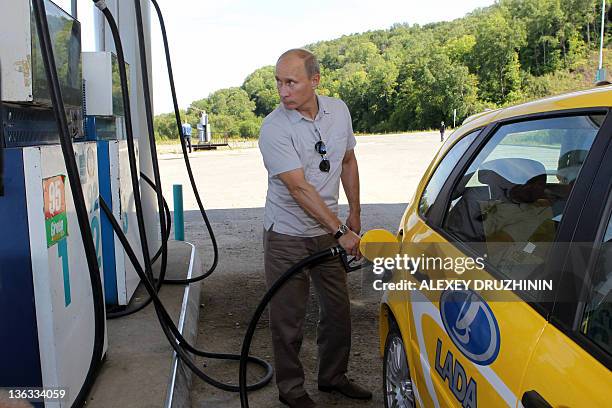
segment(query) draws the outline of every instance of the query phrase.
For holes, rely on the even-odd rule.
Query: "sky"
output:
[[[279,55],[288,49],[299,47],[319,41],[335,39],[343,35],[390,28],[394,23],[423,24],[440,21],[447,21],[462,17],[474,9],[494,4],[494,0],[442,0],[432,1],[400,0],[314,0],[307,2],[292,2],[285,0],[217,0],[157,0],[164,15],[169,42],[179,106],[184,109],[194,100],[205,98],[211,93],[221,88],[241,86],[247,76],[259,67],[275,64]],[[161,34],[156,15],[151,16],[152,64],[155,114],[170,112],[172,107]],[[91,0],[78,0],[79,20],[86,26],[91,19]],[[88,38],[84,29],[83,38],[83,51],[93,51],[93,39]],[[55,0],[60,5],[70,9],[70,0]]]

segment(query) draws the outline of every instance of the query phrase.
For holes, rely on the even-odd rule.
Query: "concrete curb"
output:
[[[173,352],[171,368],[164,406],[166,408],[187,408],[191,407],[191,396],[192,373],[180,360],[175,352]],[[195,344],[197,338],[200,306],[201,280],[185,287],[178,325],[178,329],[189,343]],[[195,276],[200,276],[202,269],[201,261],[194,245],[188,242],[184,242],[191,247],[191,254],[187,274],[187,278],[191,278]]]

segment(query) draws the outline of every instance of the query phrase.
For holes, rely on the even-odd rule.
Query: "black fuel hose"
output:
[[[170,235],[172,221],[171,220],[171,213],[165,197],[162,196],[163,209],[165,214],[166,227],[165,234],[162,234],[162,239],[166,245],[161,245],[155,255],[151,258],[151,262],[154,264],[164,250],[168,251],[167,250],[167,243],[169,239]],[[145,174],[142,171],[140,174],[142,179],[150,186],[155,190],[156,186],[154,182]]]
[[[193,191],[202,217],[205,223],[212,243],[214,254],[213,262],[211,266],[206,272],[195,278],[176,280],[165,279],[164,283],[177,284],[187,284],[205,279],[213,273],[218,263],[219,253],[216,238],[201,199],[195,180],[191,166],[183,133],[175,86],[171,60],[166,30],[162,12],[156,0],[151,0],[159,20],[164,46],[166,60],[175,116],[177,126],[184,159],[191,186]]]
[[[157,287],[158,292],[162,283],[179,284],[186,284],[199,280],[200,277],[184,280],[165,279],[167,267],[167,244],[170,233],[171,218],[168,214],[169,210],[161,188],[161,181],[153,125],[152,102],[151,102],[146,51],[143,28],[141,5],[139,0],[135,0],[135,7],[137,22],[141,68],[147,125],[152,164],[155,182],[151,181],[142,171],[141,176],[155,191],[158,203],[158,211],[160,218],[161,246],[151,260],[152,264],[161,256],[161,264]],[[107,311],[107,319],[119,318],[133,314],[143,309],[150,304],[151,300],[149,296],[143,301],[136,305],[131,305],[121,311]],[[215,250],[215,257],[212,270],[217,265],[218,252],[214,235],[209,223],[206,224],[212,237]],[[127,93],[127,84],[120,78],[122,92]],[[199,193],[196,187],[193,191],[198,198]],[[126,119],[127,126],[131,128],[131,121]],[[121,40],[116,40],[114,35],[115,43]],[[166,211],[166,217],[163,216]]]
[[[161,263],[159,277],[159,284],[164,283],[167,265],[167,240],[165,239],[167,227],[164,215],[164,201],[158,160],[154,133],[152,103],[150,95],[150,91],[148,71],[148,62],[144,39],[144,32],[142,14],[140,0],[135,0],[135,11],[137,24],[138,40],[140,56],[141,77],[143,88],[147,127],[154,179],[154,184],[149,183],[155,190],[158,205],[158,209],[161,238],[161,244],[159,253],[161,253]]]
[[[218,359],[227,359],[239,361],[240,355],[225,353],[214,353],[198,349],[191,345],[180,333],[164,307],[157,294],[157,289],[154,285],[155,281],[151,273],[147,273],[147,269],[151,270],[151,261],[148,257],[144,257],[145,267],[144,271],[116,220],[104,200],[100,196],[100,204],[108,218],[141,280],[151,299],[146,302],[153,302],[161,325],[172,346],[180,357],[195,374],[210,384],[225,391],[238,392],[240,388],[236,385],[223,383],[207,375],[199,369],[189,357],[188,352],[204,357]],[[115,42],[119,67],[121,83],[123,90],[124,104],[129,104],[127,97],[127,86],[123,50],[117,27],[113,17],[103,1],[93,1],[101,9],[109,25]],[[272,377],[274,371],[269,363],[261,359],[249,356],[248,360],[260,366],[266,370],[264,377],[256,383],[248,387],[254,391],[268,384]],[[126,128],[131,129],[131,117],[126,110]],[[129,154],[130,166],[135,165],[135,155]],[[195,281],[190,279],[181,281],[181,283]],[[137,212],[142,217],[141,209],[137,207]],[[128,147],[130,138],[130,132],[128,132]],[[135,180],[132,171],[132,179],[133,185]],[[135,189],[135,199],[139,190]],[[204,278],[198,277],[196,281]]]
[[[133,304],[123,310],[117,311],[107,311],[106,315],[107,319],[114,319],[124,317],[135,313],[147,307],[152,301],[151,297],[147,295],[145,300],[137,304]],[[170,235],[171,221],[171,214],[166,200],[162,196],[163,200],[163,208],[167,227],[165,233],[162,239],[165,245],[162,245],[151,259],[153,264],[158,259],[165,247],[167,248],[167,244]],[[140,174],[143,180],[155,190],[157,188],[151,179],[141,172]],[[157,281],[156,289],[158,293],[160,287],[159,285],[160,281],[158,278]],[[161,280],[161,272],[160,274],[160,278]]]
[[[195,181],[183,137],[171,63],[166,31],[162,13],[157,3],[153,1],[159,19],[163,37],[170,84],[173,97],[174,109],[178,127],[183,154],[192,189],[212,242],[214,254],[213,263],[209,270],[201,276],[188,279],[165,279],[167,264],[167,243],[170,233],[170,217],[164,220],[162,208],[166,200],[163,196],[153,125],[152,103],[151,101],[146,52],[144,37],[141,6],[139,0],[135,0],[135,7],[137,22],[141,68],[141,75],[143,86],[148,135],[155,183],[147,182],[155,191],[158,203],[158,209],[160,216],[160,230],[162,238],[160,248],[151,260],[152,264],[161,256],[162,263],[157,286],[159,292],[161,283],[176,284],[187,284],[201,280],[209,276],[215,269],[218,263],[218,248],[215,235],[204,208]],[[148,298],[139,304],[117,312],[107,312],[107,317],[111,319],[123,317],[137,312],[149,305],[152,299]],[[127,88],[127,82],[124,86],[121,78],[123,93]],[[130,123],[126,117],[127,126],[131,127]],[[96,6],[102,2],[94,0]],[[144,178],[144,173],[140,173]]]
[[[289,269],[279,278],[278,278],[268,290],[258,305],[252,317],[244,337],[240,358],[239,377],[239,383],[241,406],[243,408],[249,408],[248,397],[248,393],[249,389],[246,385],[247,366],[246,364],[250,349],[251,342],[255,332],[257,324],[268,304],[281,287],[285,285],[293,276],[302,271],[302,269],[316,264],[330,257],[341,256],[346,268],[347,263],[345,261],[345,252],[342,247],[337,246],[316,253],[298,262]]]
[[[126,126],[126,135],[128,150],[129,165],[130,169],[132,186],[140,241],[144,263],[145,274],[149,277],[150,281],[153,282],[153,275],[144,220],[140,190],[138,179],[139,173],[137,167],[135,152],[130,99],[127,84],[128,84],[125,66],[125,57],[116,22],[107,7],[104,0],[93,0],[95,4],[103,13],[110,28],[117,53],[117,56],[120,80],[123,91],[122,96]]]
[[[160,325],[171,346],[179,357],[189,368],[193,373],[206,382],[224,391],[239,392],[239,386],[232,384],[226,384],[211,377],[199,369],[188,353],[192,353],[207,358],[240,360],[241,356],[225,353],[214,353],[198,350],[187,341],[182,335],[178,329],[159,298],[155,288],[141,267],[135,254],[122,230],[105,201],[100,197],[100,207],[108,216],[112,226],[124,247],[127,254],[142,282],[153,302]],[[273,369],[269,363],[256,357],[250,356],[246,356],[244,360],[257,364],[266,370],[266,375],[256,383],[251,385],[246,386],[249,391],[256,390],[261,388],[268,384],[272,377]]]
[[[138,170],[136,160],[130,101],[124,53],[116,21],[108,9],[104,0],[93,0],[95,5],[101,10],[110,28],[117,54],[120,82],[122,90],[122,96],[126,126],[126,135],[128,150],[128,156],[137,222],[145,273],[151,282],[156,282],[153,274],[151,258],[150,257],[142,207],[142,203],[138,178]],[[141,310],[149,304],[152,300],[148,299],[138,305],[133,306],[121,311],[107,313],[107,318],[112,319],[126,316],[137,312]],[[156,285],[158,291],[162,282],[160,278]],[[165,269],[161,269],[161,275],[165,273]],[[159,215],[163,216],[163,209]],[[156,186],[156,191],[161,187]],[[164,242],[162,238],[162,247]]]
[[[94,241],[90,227],[89,218],[74,152],[69,132],[65,108],[62,97],[60,84],[54,57],[45,8],[44,0],[32,0],[33,9],[45,71],[49,87],[51,99],[59,131],[61,147],[74,202],[79,227],[87,262],[92,290],[94,317],[94,339],[93,350],[90,363],[83,385],[77,394],[73,406],[80,407],[85,405],[88,393],[93,385],[102,360],[105,335],[105,311],[104,298],[101,278]]]

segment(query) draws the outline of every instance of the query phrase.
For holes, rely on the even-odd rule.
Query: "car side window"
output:
[[[612,355],[612,218],[608,223],[595,269],[590,287],[589,296],[581,321],[580,331],[590,339],[607,353]]]
[[[544,265],[550,245],[555,239],[558,226],[562,218],[565,205],[605,115],[599,114],[539,119],[501,125],[478,154],[453,190],[443,223],[443,229],[481,254],[485,255],[490,263],[501,276],[513,279],[525,279]]]
[[[419,213],[422,217],[427,218],[430,209],[435,202],[444,184],[450,175],[455,166],[463,154],[464,154],[480,132],[480,130],[477,130],[463,137],[452,146],[441,161],[434,172],[422,194],[419,204]]]

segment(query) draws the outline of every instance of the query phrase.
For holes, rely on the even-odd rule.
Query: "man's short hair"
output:
[[[295,49],[291,49],[285,52],[278,58],[277,63],[285,57],[289,56],[294,55],[303,60],[305,69],[307,74],[310,79],[316,74],[320,74],[320,69],[318,60],[316,56],[311,52],[305,49],[299,48]]]

